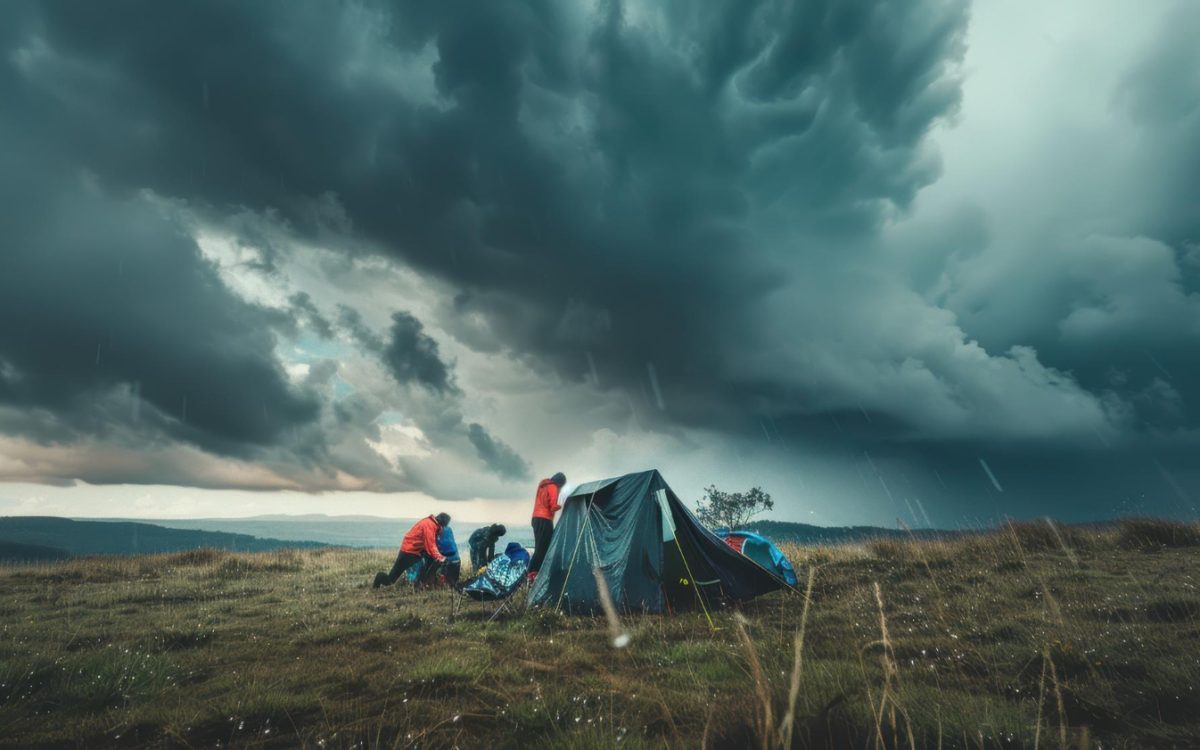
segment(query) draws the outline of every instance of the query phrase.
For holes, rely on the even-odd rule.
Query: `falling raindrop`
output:
[[[858,407],[864,418],[869,424],[872,421],[869,415],[865,409],[860,403]]]
[[[1171,375],[1152,354],[1148,351],[1145,352],[1146,355],[1154,365],[1163,375],[1169,379],[1171,379]]]
[[[657,375],[655,366],[648,362],[647,364],[650,381],[658,408],[665,411],[665,406]]]
[[[1152,459],[1155,466],[1161,475],[1185,506],[1195,512],[1189,495],[1178,482],[1170,471],[1156,459]]]
[[[785,445],[785,442],[779,430],[775,421],[772,417],[768,417],[775,439],[779,442],[781,446]]]
[[[592,353],[589,350],[586,354],[591,380],[591,384],[594,386],[599,386],[598,374]]]
[[[914,496],[914,500],[923,518],[927,528],[933,528],[933,525],[919,497]]]
[[[979,462],[998,492],[1003,492],[1003,489],[987,463],[981,456]]]

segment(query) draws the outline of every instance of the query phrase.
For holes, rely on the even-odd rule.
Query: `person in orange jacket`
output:
[[[534,534],[535,552],[530,562],[528,577],[530,582],[536,579],[552,537],[554,517],[560,507],[558,503],[559,492],[566,482],[566,477],[561,471],[539,483],[535,497],[534,507],[531,521]]]
[[[431,515],[417,522],[403,538],[399,553],[389,574],[381,571],[376,574],[372,588],[394,584],[406,570],[420,560],[425,559],[429,565],[445,562],[445,556],[439,551],[437,540],[442,529],[450,524],[451,518],[447,513],[440,513],[435,516]]]

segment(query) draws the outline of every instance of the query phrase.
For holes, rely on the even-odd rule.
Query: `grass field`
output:
[[[245,555],[206,551],[151,557],[81,559],[32,567],[0,567],[0,745],[11,747],[297,747],[324,748],[456,747],[780,747],[790,733],[780,728],[794,704],[791,743],[798,747],[1190,747],[1200,742],[1200,534],[1194,526],[1128,521],[1103,532],[1024,523],[987,535],[946,542],[877,542],[855,547],[786,549],[801,578],[801,592],[767,596],[734,610],[676,615],[622,617],[632,642],[617,650],[606,618],[565,617],[546,610],[505,614],[487,623],[488,609],[448,593],[368,588],[372,574],[392,561],[388,551],[323,550]]]

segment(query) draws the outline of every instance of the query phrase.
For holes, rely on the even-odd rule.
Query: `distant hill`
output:
[[[62,549],[39,545],[25,544],[0,540],[0,564],[32,562],[46,562],[70,558],[70,553]]]
[[[240,518],[154,519],[129,519],[113,518],[76,520],[95,520],[143,522],[169,528],[226,532],[279,540],[315,541],[337,546],[396,549],[404,535],[419,518],[391,518],[359,515],[343,516],[316,514],[294,515],[275,514]],[[505,542],[515,541],[530,546],[533,540],[529,525],[522,524],[509,524]],[[487,523],[455,519],[451,526],[460,545],[464,545],[471,532]]]
[[[269,551],[284,548],[313,548],[329,546],[319,542],[262,538],[244,534],[200,530],[176,529],[140,522],[77,520],[55,517],[32,517],[0,517],[0,543],[8,545],[23,545],[50,549],[72,555],[150,554],[205,548],[251,552]]]
[[[275,514],[240,518],[150,519],[139,521],[173,529],[209,531],[252,536],[267,539],[291,541],[314,541],[332,545],[375,548],[396,548],[402,537],[418,519],[388,518],[365,516],[332,516],[320,514],[292,515]],[[476,527],[468,524],[457,523],[452,525],[457,536],[464,538]],[[104,521],[140,522],[132,519],[111,518]]]
[[[761,520],[749,523],[746,529],[762,535],[776,542],[789,542],[808,545],[821,544],[841,544],[856,543],[875,538],[914,538],[923,539],[942,538],[961,535],[968,532],[947,530],[917,529],[910,531],[871,526],[825,527],[801,523]]]

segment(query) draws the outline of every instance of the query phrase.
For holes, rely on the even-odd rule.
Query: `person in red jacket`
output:
[[[567,480],[563,472],[558,472],[548,479],[543,479],[538,485],[531,522],[534,534],[535,551],[530,562],[528,577],[531,582],[536,579],[552,537],[554,517],[560,507],[558,503],[559,492]]]
[[[440,513],[435,516],[431,515],[417,522],[403,538],[399,553],[389,574],[381,571],[376,574],[372,588],[394,584],[406,570],[418,561],[425,559],[429,565],[445,562],[445,556],[439,551],[437,541],[441,529],[449,525],[451,518],[447,513]]]

